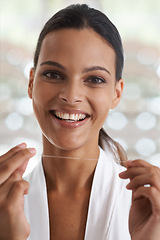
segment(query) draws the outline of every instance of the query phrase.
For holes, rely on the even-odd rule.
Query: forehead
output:
[[[115,68],[115,53],[111,46],[107,42],[104,38],[91,29],[86,28],[81,30],[73,29],[68,29],[58,30],[51,32],[45,36],[44,40],[43,40],[40,52],[39,61],[55,60],[60,61],[68,61],[68,57],[70,60],[70,62],[77,62],[86,64],[87,62],[93,64],[91,63],[98,64],[96,63],[103,64],[107,64],[111,68]]]

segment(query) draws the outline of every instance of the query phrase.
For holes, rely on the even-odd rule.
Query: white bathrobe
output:
[[[100,147],[100,154],[99,158],[94,175],[92,187],[90,197],[88,213],[84,240],[127,240],[131,239],[129,233],[128,227],[128,223],[129,211],[131,203],[131,191],[127,190],[126,187],[128,180],[123,180],[118,177],[119,172],[124,171],[124,167],[115,162],[113,154],[109,150],[105,149],[105,153]],[[31,232],[28,240],[50,240],[49,217],[46,184],[42,163],[41,161],[34,170],[27,176],[25,178],[30,184],[29,194],[25,196],[25,201],[24,208],[25,214],[30,226]]]

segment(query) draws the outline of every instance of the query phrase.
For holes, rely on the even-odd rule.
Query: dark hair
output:
[[[89,28],[93,30],[106,40],[107,43],[112,47],[115,52],[116,56],[116,79],[117,81],[121,80],[124,61],[123,53],[123,49],[122,45],[121,38],[117,29],[113,24],[107,17],[107,16],[98,10],[91,8],[85,4],[80,5],[79,3],[75,5],[71,5],[68,7],[61,10],[48,20],[41,32],[38,41],[34,57],[34,68],[36,68],[40,52],[41,47],[43,40],[47,34],[55,30],[66,29],[68,28],[77,29]],[[101,128],[99,136],[99,144],[105,151],[106,143],[115,156],[115,158],[121,165],[125,165],[125,162],[127,158],[125,152],[121,146],[111,138],[107,134],[103,128]]]
[[[90,28],[92,29],[105,39],[108,44],[114,49],[116,56],[116,78],[117,82],[122,77],[122,73],[124,61],[123,54],[123,49],[121,41],[121,38],[117,29],[107,17],[107,16],[98,10],[89,7],[89,6],[85,4],[79,5],[81,4],[77,4],[75,5],[71,5],[68,7],[63,9],[58,12],[52,17],[51,17],[45,25],[40,34],[37,45],[34,57],[34,67],[36,68],[38,60],[43,39],[44,39],[47,34],[55,30],[65,29],[68,28],[77,29]]]

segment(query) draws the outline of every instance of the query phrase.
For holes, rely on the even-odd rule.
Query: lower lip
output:
[[[87,117],[83,120],[82,121],[68,122],[64,120],[61,120],[57,118],[52,114],[51,113],[52,120],[53,118],[55,122],[62,127],[71,128],[76,128],[81,126],[85,124],[89,119],[89,117]]]

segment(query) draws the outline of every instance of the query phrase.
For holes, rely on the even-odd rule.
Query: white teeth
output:
[[[79,114],[78,116],[78,120],[82,119],[81,115],[83,114]]]
[[[69,116],[69,115],[70,114],[67,113],[63,114],[62,118],[66,119],[70,119]]]
[[[61,118],[61,113],[59,112],[57,112],[57,117]]]
[[[75,116],[76,121],[80,120],[79,119],[79,115],[77,113]]]
[[[59,111],[55,111],[55,115],[59,118],[69,121],[71,120],[71,123],[73,121],[77,121],[81,119],[83,119],[87,116],[84,114],[75,114],[63,113]]]
[[[76,115],[72,114],[71,113],[69,119],[72,120],[76,120],[75,117],[76,119]]]

